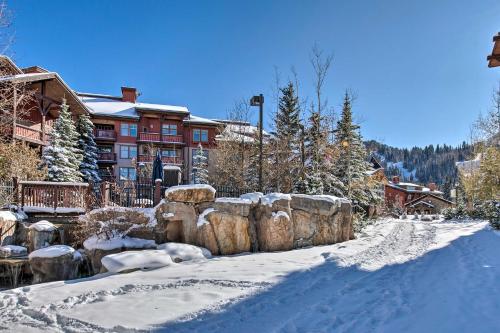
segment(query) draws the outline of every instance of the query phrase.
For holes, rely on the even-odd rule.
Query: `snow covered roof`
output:
[[[98,115],[139,119],[140,117],[138,112],[143,111],[169,112],[180,113],[184,113],[188,114],[189,112],[188,108],[183,106],[177,106],[160,104],[142,103],[134,103],[123,101],[116,97],[106,95],[102,95],[82,93],[78,93],[79,97],[86,106],[90,109],[91,113]]]
[[[207,125],[213,125],[217,126],[222,124],[216,121],[200,117],[192,115],[190,115],[189,118],[183,120],[184,123],[202,124]]]

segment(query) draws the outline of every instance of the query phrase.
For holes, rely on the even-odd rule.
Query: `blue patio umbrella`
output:
[[[153,163],[152,182],[154,183],[156,179],[161,179],[163,182],[163,166],[161,158],[160,150],[157,150],[156,157]]]

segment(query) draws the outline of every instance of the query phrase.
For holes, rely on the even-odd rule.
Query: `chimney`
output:
[[[121,89],[122,93],[122,101],[126,102],[135,103],[137,98],[137,93],[136,88],[130,87],[123,87],[122,85]]]
[[[392,182],[396,184],[397,184],[401,181],[400,180],[399,176],[393,176],[392,178]]]
[[[436,191],[437,189],[437,185],[434,183],[430,183],[426,186],[432,191]]]

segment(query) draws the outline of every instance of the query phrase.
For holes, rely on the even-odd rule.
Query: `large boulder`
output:
[[[33,276],[33,283],[39,283],[62,280],[68,280],[77,278],[78,271],[78,267],[82,259],[80,253],[68,246],[64,245],[54,245],[31,252],[29,256],[29,261]]]
[[[89,261],[93,272],[96,274],[104,271],[101,260],[104,257],[108,255],[130,250],[135,250],[156,249],[157,245],[153,240],[144,239],[128,237],[120,237],[108,239],[104,239],[96,236],[93,236],[83,242],[85,254]]]
[[[169,201],[189,203],[197,204],[198,203],[214,201],[216,191],[212,186],[204,184],[197,184],[193,185],[184,185],[174,186],[167,189],[165,193],[165,198]]]
[[[249,221],[247,217],[220,212],[209,208],[208,212],[203,213],[198,221],[199,235],[199,245],[207,248],[214,254],[230,255],[245,252],[251,251],[251,245],[249,233]],[[216,243],[217,248],[214,247]]]
[[[280,211],[271,213],[271,216],[262,216],[257,223],[257,234],[260,251],[282,251],[291,250],[293,247],[294,235],[292,223],[288,214],[282,211]]]
[[[268,207],[269,210],[275,212],[281,211],[285,212],[290,215],[290,210],[291,196],[290,194],[276,193],[271,193],[265,195],[260,198],[260,206]]]
[[[247,217],[249,216],[251,207],[253,202],[247,199],[229,198],[217,198],[212,205],[215,210],[229,214],[242,216]]]
[[[43,220],[38,222],[34,223],[29,226],[29,248],[30,252],[52,245],[56,239],[58,231],[56,226],[50,222],[45,220]]]
[[[339,210],[342,200],[336,197],[327,195],[314,195],[296,194],[292,194],[291,197],[290,207],[294,210],[300,210],[319,215],[330,216],[334,214]]]
[[[180,202],[174,202],[162,201],[162,203],[156,207],[156,217],[158,224],[155,231],[162,234],[162,237],[157,237],[157,242],[161,243],[170,242],[177,242],[195,244],[197,239],[196,231],[196,226],[197,216],[195,207],[192,205]]]

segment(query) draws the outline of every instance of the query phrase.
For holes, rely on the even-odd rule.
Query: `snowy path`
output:
[[[265,253],[217,258],[204,262],[183,263],[162,269],[120,275],[100,276],[84,280],[43,284],[0,293],[0,328],[18,332],[128,332],[147,331],[170,332],[455,332],[492,332],[500,330],[500,237],[486,227],[486,223],[427,223],[407,221],[386,220],[369,227],[360,239],[338,244],[278,253]]]

